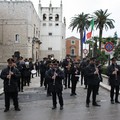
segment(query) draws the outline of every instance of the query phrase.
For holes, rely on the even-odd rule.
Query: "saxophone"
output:
[[[69,62],[67,67],[68,71],[69,71],[72,65],[72,64],[73,63]]]

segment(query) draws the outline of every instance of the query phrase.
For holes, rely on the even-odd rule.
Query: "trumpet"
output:
[[[69,71],[70,69],[72,64],[73,63],[69,62],[67,68]]]

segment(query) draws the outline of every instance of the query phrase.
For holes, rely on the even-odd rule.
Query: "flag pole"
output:
[[[93,24],[93,28],[92,32],[93,30],[92,35],[93,33],[92,41],[94,41],[94,26]],[[94,46],[93,44],[92,56],[93,58],[94,56]],[[92,17],[93,23],[94,25],[94,19]]]

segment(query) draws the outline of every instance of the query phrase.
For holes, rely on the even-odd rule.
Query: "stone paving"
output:
[[[0,120],[120,120],[120,105],[118,104],[111,104],[110,101],[109,95],[109,91],[106,90],[102,88],[100,88],[99,95],[97,96],[97,100],[101,107],[94,107],[91,103],[89,108],[86,108],[85,103],[86,95],[86,91],[83,86],[80,85],[80,81],[78,84],[77,89],[77,96],[70,96],[70,89],[67,89],[63,91],[64,105],[64,109],[62,110],[59,109],[59,103],[56,110],[53,110],[51,109],[52,105],[51,97],[47,97],[46,94],[46,90],[44,90],[44,87],[40,87],[39,83],[40,79],[41,78],[36,77],[32,79],[32,82],[30,86],[28,87],[27,85],[24,89],[24,92],[20,92],[19,95],[19,99],[21,111],[19,112],[14,111],[13,106],[11,101],[11,108],[9,112],[5,113],[3,112],[4,110],[4,95],[1,95],[0,98]]]

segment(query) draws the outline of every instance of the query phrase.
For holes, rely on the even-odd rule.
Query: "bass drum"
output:
[[[37,71],[36,70],[32,70],[31,73],[32,75],[33,73],[33,75],[37,73]]]

